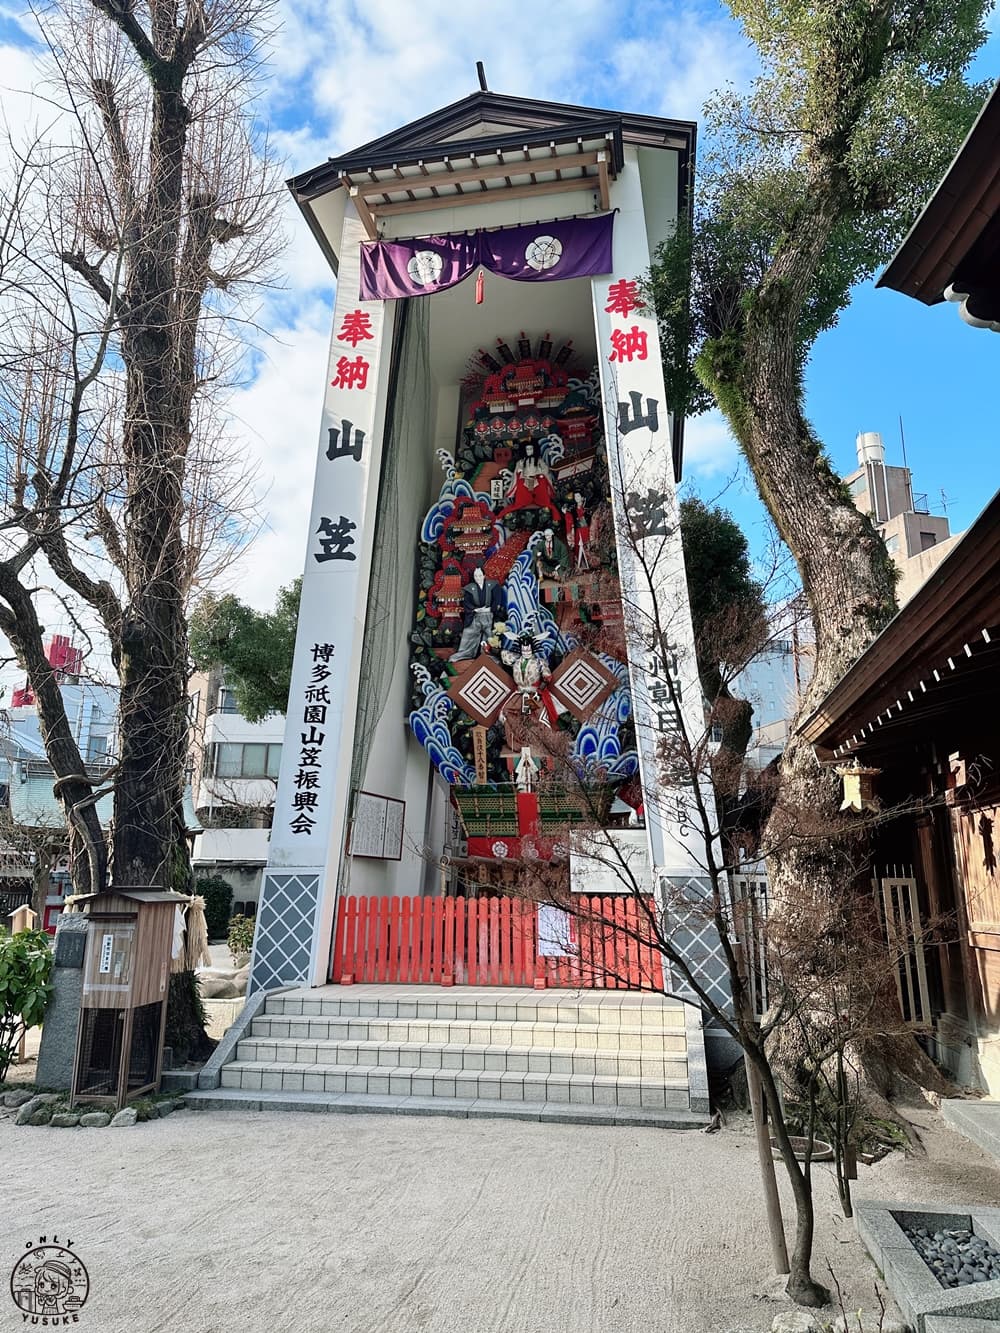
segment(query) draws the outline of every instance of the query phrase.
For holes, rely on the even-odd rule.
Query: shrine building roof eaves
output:
[[[995,327],[1000,315],[1000,294],[995,273],[1000,244],[1000,85],[998,81],[936,190],[920,213],[891,262],[876,282],[877,287],[889,287],[931,306],[945,299],[962,301],[962,315],[970,323]]]
[[[621,170],[623,143],[677,150],[687,159],[695,151],[696,123],[509,96],[488,92],[477,92],[288,180],[288,185],[300,204],[343,185],[345,176],[382,168],[488,154],[493,149],[512,151],[553,141],[559,143],[574,142],[579,138],[608,140],[613,147],[615,171]],[[499,133],[486,132],[458,138],[464,131],[485,125],[512,126]]]
[[[999,491],[930,577],[799,727],[799,733],[827,759],[881,751],[900,743],[911,743],[912,729],[957,708],[995,707],[995,684],[1000,663],[1000,495]]]

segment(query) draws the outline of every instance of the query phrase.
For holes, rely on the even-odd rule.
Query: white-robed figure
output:
[[[502,588],[495,580],[487,578],[482,567],[477,567],[473,572],[472,580],[463,587],[463,629],[459,645],[451,657],[452,661],[471,660],[478,656],[483,646],[493,634],[495,625],[503,623],[504,611],[504,596]]]

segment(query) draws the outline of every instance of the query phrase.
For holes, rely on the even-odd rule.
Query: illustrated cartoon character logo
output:
[[[72,1240],[63,1245],[54,1237],[40,1237],[39,1243],[29,1242],[27,1251],[16,1264],[11,1275],[10,1290],[15,1304],[27,1314],[43,1317],[32,1321],[52,1328],[78,1323],[78,1316],[89,1295],[89,1276],[84,1265],[70,1248]]]

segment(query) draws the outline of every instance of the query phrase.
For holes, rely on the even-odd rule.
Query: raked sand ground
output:
[[[9,1298],[7,1274],[26,1245],[43,1234],[69,1240],[89,1271],[92,1291],[77,1326],[82,1333],[148,1333],[221,1330],[372,1333],[744,1333],[767,1330],[780,1304],[764,1296],[770,1272],[753,1141],[743,1125],[711,1136],[691,1132],[401,1116],[183,1111],[168,1119],[121,1130],[17,1128],[5,1117],[0,1131],[0,1333],[26,1326]],[[926,1113],[928,1158],[905,1160],[898,1154],[860,1173],[858,1196],[998,1202],[1000,1166]],[[874,1269],[838,1208],[829,1167],[818,1167],[816,1276],[832,1263],[850,1306],[873,1308]]]

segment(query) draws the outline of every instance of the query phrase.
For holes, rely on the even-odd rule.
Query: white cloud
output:
[[[732,474],[739,464],[740,458],[737,444],[721,413],[714,410],[687,421],[685,425],[684,464],[685,475],[701,479]]]
[[[302,308],[293,324],[275,329],[252,385],[232,395],[233,426],[247,439],[247,462],[259,464],[262,485],[267,490],[263,505],[265,520],[259,535],[230,571],[228,582],[243,600],[261,610],[271,607],[277,589],[302,573],[306,542],[326,375],[330,312],[325,302],[317,301]]]
[[[698,119],[708,95],[728,82],[744,88],[756,72],[756,60],[749,44],[742,36],[737,25],[719,13],[710,17],[689,5],[667,11],[659,4],[642,6],[650,22],[636,35],[614,42],[608,59],[619,89],[628,89],[629,104],[653,114],[690,120]]]
[[[545,98],[582,99],[600,66],[607,35],[608,9],[600,0],[565,0],[545,6],[543,18],[536,0],[508,0],[501,17],[479,0],[457,6],[449,0],[426,0],[418,7],[400,5],[398,0],[331,0],[303,0],[287,20],[275,46],[274,66],[286,88],[271,99],[276,111],[284,111],[293,79],[299,79],[299,94],[311,94],[310,133],[324,144],[325,154],[343,152],[476,90],[476,59],[484,59],[490,87],[496,91]]]

